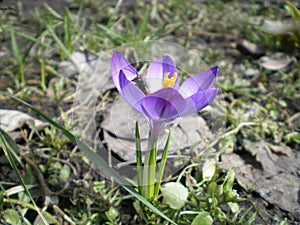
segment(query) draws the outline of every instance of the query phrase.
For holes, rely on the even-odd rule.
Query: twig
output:
[[[43,192],[44,196],[49,196],[54,194],[55,193],[51,191],[46,184],[44,179],[43,175],[34,161],[30,159],[24,154],[22,154],[22,156],[29,165],[30,163],[30,165],[33,169],[35,173],[39,183]]]

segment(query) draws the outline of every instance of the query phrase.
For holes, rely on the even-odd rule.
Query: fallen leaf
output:
[[[14,139],[17,139],[22,138],[21,132],[19,131],[24,125],[33,126],[38,130],[42,130],[44,128],[49,125],[49,124],[40,120],[36,119],[25,113],[16,110],[0,109],[0,127],[6,132]]]
[[[235,168],[236,179],[241,186],[246,190],[251,190],[255,184],[256,181],[255,176],[259,171],[260,170],[255,169],[251,164],[247,164],[242,158],[240,155],[233,153],[229,154],[223,154],[221,157],[221,161],[219,165],[220,168],[223,169],[228,170],[233,167],[234,168]]]
[[[255,158],[249,155],[239,155],[234,153],[221,155],[221,161],[219,165],[221,169],[229,170],[233,166],[235,169],[236,179],[241,186],[247,190],[252,190],[254,186],[256,192],[269,203],[277,206],[284,210],[292,213],[296,218],[300,218],[300,203],[299,199],[300,187],[299,188],[300,180],[299,176],[300,172],[300,166],[299,162],[300,158],[300,152],[298,151],[283,150],[284,148],[275,149],[279,152],[275,153],[271,146],[262,140],[257,143],[258,149]],[[256,166],[261,164],[261,167]],[[284,155],[290,155],[288,157]]]
[[[276,71],[284,68],[288,66],[292,61],[293,60],[286,55],[282,53],[278,53],[272,56],[264,56],[260,58],[260,62],[263,68],[264,68],[268,70]]]
[[[300,178],[287,173],[279,173],[273,176],[264,176],[264,179],[260,179],[257,183],[256,190],[260,195],[262,197],[268,202],[272,204],[276,205],[282,209],[290,212],[296,217],[300,217],[300,206],[298,198],[300,189],[299,190]]]
[[[258,45],[251,42],[247,40],[243,40],[237,45],[237,49],[242,53],[246,55],[251,55],[256,56],[258,57],[263,55],[264,53],[264,52]]]
[[[282,34],[286,34],[290,32],[295,32],[300,30],[300,21],[298,20],[289,20],[277,21],[265,20],[262,26],[262,29],[267,32],[278,35]]]
[[[248,68],[247,68],[245,72],[246,73],[244,73],[247,78],[255,78],[259,76],[260,75],[260,71],[258,69]]]
[[[264,172],[264,173],[268,173],[269,175],[273,175],[278,173],[278,167],[276,167],[276,163],[278,159],[278,156],[272,152],[267,143],[263,141],[261,141],[257,143],[258,150],[257,148],[257,153],[255,156],[256,161],[260,163]]]
[[[70,60],[63,61],[59,63],[58,67],[58,71],[60,75],[70,78],[70,77],[74,76],[79,73],[79,71],[86,74],[86,73],[90,74],[91,73],[95,70],[95,66],[97,61],[97,57],[94,55],[88,53],[80,52],[75,52],[71,54],[70,59]]]
[[[271,149],[274,153],[279,154],[285,155],[289,157],[292,155],[292,149],[289,147],[285,145],[269,145]]]

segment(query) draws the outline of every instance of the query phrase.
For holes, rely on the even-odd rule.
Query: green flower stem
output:
[[[171,129],[169,129],[168,137],[163,151],[161,162],[159,169],[157,181],[155,188],[154,195],[154,197],[158,196],[159,190],[161,185],[162,179],[164,172],[165,167],[168,153],[169,148],[169,144],[171,135]]]
[[[138,122],[136,122],[135,132],[136,140],[136,156],[137,174],[137,182],[139,193],[142,194],[142,158],[141,149],[140,136],[139,131]]]
[[[154,186],[156,170],[156,165],[157,147],[157,143],[158,142],[154,141],[151,150],[146,154],[145,158],[143,170],[143,194],[146,199],[150,200],[154,195]]]
[[[148,151],[145,157],[143,175],[143,189],[144,187],[143,193],[144,197],[149,200],[153,198],[154,196],[154,189],[156,170],[157,150],[157,140],[159,132],[161,128],[161,124],[154,124],[150,130],[150,134],[148,144]]]
[[[148,175],[147,184],[147,199],[152,199],[154,196],[154,186],[155,182],[156,168],[157,148],[157,143],[156,139],[153,143],[153,147],[150,152],[149,164],[148,165],[147,170],[148,168],[148,172],[147,177]]]

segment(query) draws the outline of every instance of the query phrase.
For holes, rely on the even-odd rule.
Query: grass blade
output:
[[[157,183],[155,189],[154,196],[158,196],[159,191],[161,184],[164,171],[167,159],[168,152],[170,140],[171,134],[171,130],[170,128],[167,139],[163,152],[162,156],[161,163],[158,174]]]
[[[242,215],[238,222],[238,224],[242,224],[246,217],[252,209],[254,207],[251,206],[246,210],[245,211]]]
[[[110,40],[114,41],[118,43],[119,43],[123,44],[122,43],[126,42],[126,39],[122,36],[105,26],[101,24],[97,24],[97,27],[101,29],[101,30],[105,32],[106,36],[110,38]]]
[[[72,39],[72,26],[71,28],[72,21],[70,12],[67,8],[65,11],[64,26],[64,42],[69,54],[71,54],[73,52]]]
[[[17,40],[15,35],[14,30],[12,30],[10,31],[11,35],[11,39],[13,54],[17,61],[19,68],[19,74],[22,88],[23,87],[25,87],[26,83],[25,78],[24,67],[23,60],[21,54],[20,49],[18,45]]]
[[[62,55],[61,53],[61,57],[64,61],[66,55],[67,57],[71,62],[74,66],[74,67],[78,69],[77,65],[74,62],[71,57],[71,53],[70,55],[69,51],[64,44],[58,37],[52,28],[49,24],[45,22],[46,27],[49,32],[52,36],[54,40],[58,45],[61,49]]]
[[[48,225],[48,223],[40,211],[36,204],[27,187],[27,186],[24,181],[21,174],[20,173],[15,162],[16,160],[14,155],[13,152],[20,152],[20,151],[17,145],[5,131],[0,128],[0,145],[2,148],[11,166],[16,173],[21,183],[30,199],[33,204],[34,208],[39,215],[41,219],[45,225]]]

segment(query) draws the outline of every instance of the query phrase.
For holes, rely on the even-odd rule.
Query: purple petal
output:
[[[134,79],[137,75],[137,71],[135,69],[128,61],[123,55],[116,51],[115,51],[112,57],[111,64],[111,73],[113,81],[119,92],[121,88],[120,87],[119,80],[118,76],[120,75],[120,71],[122,70],[127,79],[130,80]]]
[[[216,66],[202,73],[192,76],[185,80],[181,86],[180,87],[180,93],[184,96],[190,97],[191,96],[199,91],[204,91],[210,88],[214,85],[218,72],[218,67]]]
[[[141,112],[140,104],[140,100],[144,98],[145,96],[145,95],[137,86],[127,79],[122,69],[120,72],[119,79],[119,83],[121,88],[120,93],[122,97],[126,100],[129,105],[133,107],[137,110]]]
[[[201,91],[200,91],[189,97],[185,99],[186,103],[186,106],[183,112],[181,113],[182,115],[183,116],[197,112],[202,109],[204,108],[208,105],[214,100],[218,93],[218,89],[211,88],[203,92]]]
[[[180,116],[180,112],[184,110],[186,103],[184,99],[179,93],[176,89],[170,88],[164,88],[156,92],[146,96],[143,100],[142,98],[141,106],[142,112],[149,120],[164,121],[166,122],[171,121],[175,119]]]
[[[169,72],[171,74],[168,76],[172,76],[177,70],[174,62],[170,56],[166,55],[152,62],[149,67],[147,73],[147,78],[146,76],[147,84],[151,92],[154,92],[158,90],[162,87],[162,82],[165,74]],[[178,89],[178,76],[177,78],[173,88]]]

